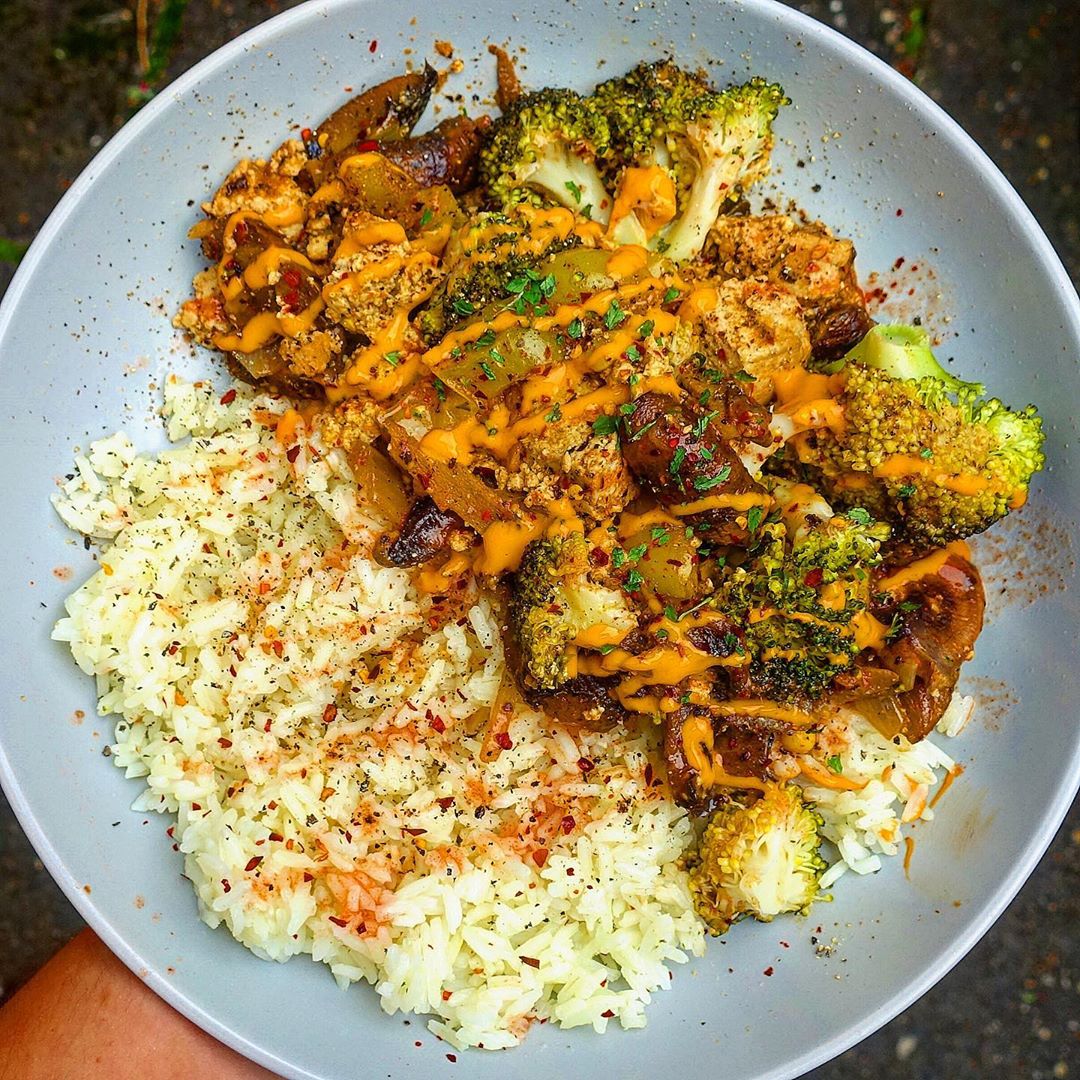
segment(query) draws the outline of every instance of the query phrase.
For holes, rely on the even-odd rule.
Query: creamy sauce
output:
[[[970,557],[970,550],[966,544],[961,541],[955,541],[912,563],[878,582],[877,587],[880,592],[895,592],[907,585],[938,573],[948,560],[954,554],[966,559]]]
[[[683,750],[688,763],[697,773],[697,784],[701,789],[719,786],[766,791],[768,786],[765,782],[756,778],[733,775],[724,770],[722,756],[715,751],[712,722],[708,716],[696,715],[687,719],[682,728]]]
[[[647,238],[651,238],[663,226],[672,220],[676,213],[676,197],[674,184],[668,172],[658,165],[642,167],[630,167],[626,169],[621,179],[610,217],[609,234],[623,220],[631,214],[635,215]]]

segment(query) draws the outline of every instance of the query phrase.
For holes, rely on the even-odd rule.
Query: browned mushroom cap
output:
[[[874,325],[864,306],[853,303],[840,305],[812,319],[810,324],[813,358],[819,362],[828,362],[839,358],[857,345]]]
[[[879,662],[897,677],[897,688],[892,692],[869,699],[858,706],[886,735],[900,733],[915,743],[930,733],[944,714],[955,689],[961,664],[973,655],[974,645],[983,624],[985,597],[979,573],[969,561],[952,553],[939,569],[902,586],[891,594],[891,600],[876,613],[886,621],[900,610],[904,621],[900,632],[879,654]],[[914,605],[918,606],[902,612],[900,606]]]
[[[357,142],[369,139],[401,139],[408,136],[425,110],[439,75],[429,64],[423,70],[394,77],[366,90],[349,100],[320,123],[314,134],[327,137],[322,149],[325,154],[334,155],[355,149]]]
[[[610,693],[618,681],[617,677],[602,677],[587,675],[579,675],[560,686],[556,691],[543,693],[527,688],[523,694],[530,705],[541,710],[553,720],[572,727],[593,731],[606,731],[625,721],[627,715]]]
[[[443,121],[431,131],[419,136],[398,141],[380,143],[379,152],[410,175],[420,186],[427,187],[445,184],[457,195],[475,186],[476,166],[482,132],[486,124],[486,118],[475,120],[465,116],[457,116]]]
[[[380,544],[376,551],[376,559],[385,566],[410,567],[421,565],[431,560],[446,548],[453,533],[465,527],[461,519],[454,511],[440,509],[429,495],[424,495],[413,501],[397,536],[393,540]]]
[[[770,768],[773,757],[773,745],[778,729],[776,725],[750,717],[728,716],[712,716],[713,753],[722,760],[724,771],[730,775],[765,780],[770,776]],[[696,782],[697,774],[686,758],[682,728],[694,713],[686,707],[665,716],[663,749],[672,796],[678,804],[697,810],[710,810],[720,792],[701,791]]]
[[[667,504],[686,503],[716,496],[732,496],[761,491],[731,447],[712,430],[707,421],[669,396],[650,391],[635,399],[633,412],[625,418],[626,435],[622,442],[623,453],[628,466],[638,480]],[[746,508],[733,507],[708,510],[685,519],[701,538],[720,544],[745,544],[750,536],[746,527]]]

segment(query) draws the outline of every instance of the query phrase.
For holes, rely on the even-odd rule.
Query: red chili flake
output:
[[[448,1053],[444,1056],[452,1063],[456,1063],[457,1059],[456,1055],[452,1053]]]
[[[587,774],[595,768],[594,764],[587,758],[583,757],[578,760],[577,764],[579,769],[582,773]]]
[[[344,928],[348,926],[348,920],[333,916],[328,916],[329,920],[340,927]]]
[[[299,291],[294,288],[285,293],[281,298],[281,302],[284,309],[290,312],[296,311],[300,306],[300,300]]]
[[[256,459],[264,463],[269,462],[269,457],[265,451],[261,451],[255,455]]]
[[[228,894],[231,890],[231,885],[229,881],[225,879],[221,879],[221,884],[224,892]]]
[[[233,238],[239,243],[244,243],[248,238],[249,228],[246,222],[242,220],[236,225],[233,231]]]
[[[780,941],[780,945],[786,949],[790,947],[789,943],[785,941]]]
[[[422,829],[403,827],[402,831],[412,836],[419,836],[425,834],[428,830]]]
[[[219,738],[218,741],[219,745],[223,748],[229,748],[233,745],[231,740],[224,738]]]
[[[549,852],[543,848],[539,848],[532,853],[532,858],[538,867],[542,868],[545,864],[547,860]]]
[[[357,148],[358,152],[369,152],[376,151],[379,146],[378,142],[374,140],[364,140],[358,143]]]
[[[225,405],[231,404],[236,398],[236,389],[230,389],[224,393],[220,399],[220,404]]]
[[[174,836],[174,832],[175,826],[170,826],[166,831],[167,835],[171,838],[175,837]]]
[[[297,444],[289,448],[286,452],[286,458],[290,463],[294,463],[297,459],[300,453],[301,448],[299,444]]]
[[[771,966],[764,970],[763,974],[767,977],[771,977],[774,973],[774,968]]]
[[[300,134],[302,141],[307,142],[311,140],[312,134],[312,129],[306,127],[301,130]]]
[[[416,1040],[413,1044],[417,1047],[422,1047],[422,1041],[418,1040]]]
[[[263,856],[255,856],[249,860],[245,867],[245,872],[251,872],[255,870],[263,860]]]
[[[441,997],[444,1002],[450,1000],[452,995],[452,991],[447,990],[443,989],[441,993]]]
[[[523,963],[537,969],[540,967],[540,962],[538,959],[522,955],[518,957]]]
[[[673,449],[678,447],[680,441],[678,436],[672,436],[667,439],[667,443],[668,447]]]
[[[292,267],[285,270],[282,274],[282,280],[289,286],[294,289],[298,288],[302,281],[302,275],[298,269]]]
[[[369,53],[375,53],[378,48],[378,43],[377,39],[373,39],[369,45]]]
[[[905,261],[905,257],[898,257],[895,261],[893,265],[893,270],[896,271],[900,269],[903,265]]]
[[[608,1009],[601,1013],[601,1016],[605,1018],[613,1018],[615,1014],[612,1010]]]
[[[590,564],[596,567],[601,567],[607,565],[610,560],[609,554],[600,547],[594,547],[591,551],[589,557]]]
[[[283,644],[280,639],[275,639],[271,644],[271,648],[277,657],[281,658],[283,654]]]
[[[446,725],[441,717],[434,717],[431,722],[431,728],[441,735],[446,729]]]
[[[193,802],[191,805],[191,809],[194,811],[201,811],[201,804],[195,803]]]
[[[452,796],[437,799],[437,803],[441,809],[446,810],[450,808],[455,802],[455,797]]]
[[[566,876],[575,876],[575,869],[572,867],[568,867],[566,870]]]
[[[903,216],[904,211],[902,209],[898,208],[896,211],[896,216],[899,217]]]
[[[569,815],[565,815],[561,820],[560,825],[561,829],[564,834],[569,834],[574,830],[576,823],[574,818]]]
[[[492,512],[488,509],[481,510],[481,519],[486,522],[491,520],[492,516]]]
[[[303,874],[303,880],[306,882],[310,882],[314,880],[314,876],[308,872],[305,871]]]
[[[332,702],[325,706],[322,718],[324,724],[331,724],[336,718],[338,711],[336,704]]]
[[[821,567],[815,567],[806,573],[803,580],[804,585],[815,588],[822,584],[824,575]]]
[[[497,733],[494,737],[495,742],[502,750],[509,750],[513,748],[513,743],[508,733],[504,731]]]
[[[275,831],[270,833],[268,839],[272,842],[282,842],[284,839],[283,835]]]
[[[647,786],[651,786],[654,774],[653,766],[651,762],[647,762],[644,769],[644,779]]]

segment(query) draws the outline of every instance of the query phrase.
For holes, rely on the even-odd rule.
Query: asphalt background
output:
[[[830,24],[900,68],[949,111],[997,162],[1039,219],[1076,283],[1080,282],[1080,0],[922,0],[814,0],[792,5]],[[137,4],[109,0],[0,0],[0,293],[7,286],[21,251],[83,166],[147,95],[240,32],[293,4],[264,1],[191,0],[171,44],[166,19],[177,0],[148,0],[147,76],[139,58]],[[970,955],[930,993],[877,1034],[812,1075],[814,1080],[1016,1078],[1080,1078],[1080,803],[1076,804],[1043,861],[1009,910]],[[0,998],[14,990],[83,925],[46,873],[0,795]]]

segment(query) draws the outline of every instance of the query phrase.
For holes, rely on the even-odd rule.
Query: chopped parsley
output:
[[[638,328],[638,336],[642,338],[646,338],[652,333],[655,326],[654,320],[649,319],[642,322]]]
[[[592,428],[593,433],[597,435],[605,435],[614,433],[617,429],[617,418],[605,414],[598,417],[593,421]]]
[[[836,774],[841,774],[843,771],[843,762],[839,755],[830,755],[826,760],[826,765],[829,770]]]
[[[660,546],[667,544],[670,539],[670,532],[663,526],[654,526],[651,531],[651,538]]]
[[[428,225],[432,220],[434,216],[433,212],[430,208],[426,208],[421,215],[419,222],[419,227],[422,229]]]
[[[560,403],[556,402],[544,418],[547,423],[555,423],[561,420],[562,416]]]
[[[630,361],[635,362],[639,360],[641,356],[639,349],[635,345],[631,345],[625,350],[625,355]]]
[[[462,297],[456,297],[452,303],[452,308],[456,314],[464,317],[473,314],[475,310],[474,305],[469,301]]]
[[[916,486],[911,483],[904,483],[898,490],[898,496],[901,498],[908,498],[912,496],[916,493]]]
[[[603,318],[605,329],[612,330],[619,326],[627,317],[627,313],[623,310],[617,299],[612,301]]]
[[[434,382],[434,386],[438,400],[441,402],[445,402],[447,397],[446,387],[441,379],[435,378]]]
[[[731,473],[731,469],[730,465],[724,465],[718,473],[711,477],[698,477],[694,479],[693,484],[694,489],[698,491],[707,491],[727,481]]]
[[[669,604],[664,606],[663,613],[665,618],[669,621],[674,622],[678,621],[678,613],[673,605]]]
[[[583,322],[580,318],[576,317],[567,325],[567,334],[572,339],[578,339],[582,337],[584,330]]]
[[[648,545],[643,543],[632,548],[627,552],[627,557],[630,561],[637,562],[647,554]]]
[[[644,577],[637,569],[631,569],[628,573],[625,581],[622,587],[628,592],[633,592],[638,590],[644,582]]]
[[[492,347],[489,351],[490,357],[497,363],[501,365],[505,365],[506,361],[504,356],[496,348]]]
[[[692,433],[695,438],[702,438],[705,434],[709,424],[712,419],[719,415],[719,411],[712,411],[703,416],[699,417],[694,423],[692,429]]]
[[[475,342],[476,346],[481,347],[488,347],[494,345],[496,338],[495,332],[489,328]]]
[[[925,447],[919,451],[919,456],[924,459],[931,459],[933,456],[933,451],[929,447]]]
[[[678,476],[683,462],[686,456],[686,448],[682,446],[678,446],[675,450],[671,461],[669,464],[669,473],[673,476]],[[694,485],[697,486],[697,481]]]
[[[576,202],[580,204],[582,195],[582,190],[579,185],[572,181],[567,181],[565,184],[566,189],[570,192]]]
[[[858,524],[869,525],[872,523],[873,519],[866,509],[859,507],[855,507],[848,510],[846,516],[852,521]]]
[[[666,304],[675,301],[680,295],[680,290],[673,286],[666,289],[665,293],[663,295],[662,302]]]
[[[401,355],[400,351],[394,351],[384,354],[384,359],[392,366],[397,366],[401,359]]]
[[[626,559],[626,554],[621,547],[615,547],[612,552],[611,559],[613,568],[618,569],[623,565]]]
[[[496,379],[496,375],[490,365],[485,361],[481,361],[479,366],[484,375],[486,380],[493,381]]]
[[[747,528],[750,533],[756,532],[765,517],[765,509],[759,506],[754,506],[749,509],[747,516]]]

